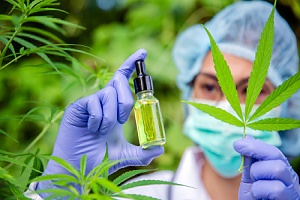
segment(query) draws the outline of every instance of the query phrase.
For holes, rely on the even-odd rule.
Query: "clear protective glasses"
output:
[[[218,82],[217,77],[214,75],[206,73],[202,73],[200,72],[194,79],[191,83],[194,92],[193,97],[197,98],[216,101],[220,101],[225,97]],[[266,80],[258,97],[255,103],[256,104],[261,104],[266,98],[275,88],[275,86],[268,80]],[[245,103],[248,84],[248,79],[250,78],[246,78],[241,80],[236,84],[236,87],[239,99],[240,99],[240,103]]]

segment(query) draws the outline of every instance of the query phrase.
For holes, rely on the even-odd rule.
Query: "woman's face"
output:
[[[199,73],[194,80],[193,84],[194,98],[205,99],[219,101],[225,99],[225,97],[222,92],[217,80],[212,57],[212,53],[210,51],[205,58],[201,69]],[[252,62],[249,61],[243,58],[238,57],[230,54],[223,53],[224,58],[226,61],[229,67],[238,92],[238,95],[241,103],[244,103],[246,98],[246,91],[248,84],[248,80],[250,76],[250,73],[252,69]],[[255,104],[260,104],[276,87],[267,79],[266,80]]]

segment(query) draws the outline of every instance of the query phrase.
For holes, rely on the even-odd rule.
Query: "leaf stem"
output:
[[[239,172],[242,172],[244,164],[244,155],[241,155],[241,164],[239,168]],[[247,137],[246,136],[246,124],[245,122],[243,129],[243,138]]]
[[[16,61],[23,56],[23,55],[24,54],[20,55],[17,57],[16,57],[12,60],[3,66],[1,68],[2,60],[1,58],[0,60],[0,70],[4,69],[5,68],[11,64],[12,63]]]

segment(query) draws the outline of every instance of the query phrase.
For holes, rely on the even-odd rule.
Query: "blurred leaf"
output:
[[[16,179],[3,168],[0,166],[0,179],[2,179],[16,186],[18,185],[18,183]]]
[[[44,167],[42,162],[40,158],[36,157],[34,157],[33,162],[33,168],[36,170],[32,170],[29,177],[29,180],[33,179],[37,177],[41,176],[44,171]]]
[[[50,189],[38,190],[34,191],[39,194],[41,194],[46,193],[50,195],[46,197],[45,196],[44,200],[50,200],[57,199],[61,199],[61,197],[68,197],[68,199],[74,199],[74,200],[79,197],[78,196],[78,195],[73,193],[72,191],[69,191],[65,189],[56,188],[54,189]]]
[[[46,175],[36,177],[29,181],[31,182],[35,182],[48,181],[52,181],[63,180],[67,182],[68,183],[78,183],[78,181],[74,176],[66,174],[44,174]]]
[[[19,143],[17,140],[4,131],[5,130],[0,129],[0,134],[2,134],[10,138],[14,141],[18,143]]]
[[[122,192],[122,191],[117,185],[105,178],[101,177],[98,178],[93,180],[101,186],[110,191],[111,192],[107,193],[105,194],[118,193]]]
[[[0,14],[0,21],[11,21],[12,20],[12,16]],[[1,28],[2,28],[2,27],[1,26]]]
[[[50,159],[54,161],[58,164],[62,166],[64,168],[69,172],[75,176],[76,177],[80,177],[80,173],[70,164],[68,162],[61,158],[56,156],[44,156],[45,158]]]
[[[10,45],[9,43],[9,48],[14,56],[15,57],[16,57],[16,53],[13,45],[11,43]],[[4,37],[3,38],[0,34],[0,41],[5,45],[7,45],[8,44],[8,40]]]
[[[25,163],[19,160],[20,159],[11,158],[7,156],[0,155],[0,161],[3,162],[3,161],[6,162],[20,166],[23,166],[29,169],[33,169],[34,171],[34,169]]]
[[[84,155],[81,157],[80,166],[80,171],[81,177],[85,177],[86,167],[87,157],[88,156]]]
[[[109,161],[107,160],[102,162],[90,171],[86,178],[86,181],[90,181],[96,177],[96,178],[101,177],[107,178],[108,176],[108,172],[109,168],[110,168],[120,162],[121,161]]]
[[[10,3],[15,7],[19,8],[21,11],[24,7],[24,4],[20,3],[21,2],[17,2],[14,0],[5,0]]]
[[[27,166],[28,166],[30,162],[34,157],[31,155],[30,155],[25,159],[24,164]],[[20,176],[23,174],[26,168],[25,166],[23,166],[21,172],[20,171]]]
[[[21,124],[25,119],[33,116],[32,113],[33,113],[41,109],[47,108],[49,107],[43,106],[38,106],[31,109],[31,110],[26,113],[20,121],[19,124]],[[39,120],[44,119],[44,120],[42,121],[46,122],[45,118],[42,116],[44,115],[33,115],[35,116],[39,116],[38,118],[34,118]],[[32,119],[34,119],[33,117]]]
[[[59,43],[64,43],[64,41],[54,34],[46,30],[36,27],[22,26],[21,29],[23,31],[31,32],[37,34],[38,34],[47,38],[51,40],[53,40]]]
[[[137,181],[136,181],[124,184],[125,185],[118,186],[123,190],[128,189],[140,186],[155,185],[161,185],[159,184],[166,185],[171,185],[187,187],[193,188],[192,187],[181,184],[179,184],[167,181],[157,180],[139,180]]]
[[[13,184],[9,182],[7,182],[12,193],[13,193],[16,198],[16,199],[21,200],[29,200],[29,198],[25,197],[23,193],[23,192],[20,191],[18,187]]]
[[[113,180],[113,184],[114,183],[117,185],[119,185],[127,180],[128,180],[133,177],[141,174],[144,173],[153,171],[154,170],[144,169],[140,169],[138,170],[132,170],[124,173],[119,176]]]
[[[152,197],[143,195],[133,194],[127,194],[128,196],[135,200],[159,200],[159,199]]]

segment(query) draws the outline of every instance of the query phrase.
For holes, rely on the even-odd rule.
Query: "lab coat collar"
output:
[[[202,182],[201,178],[201,174],[202,168],[204,161],[204,156],[201,150],[197,147],[188,147],[185,151],[173,179],[173,182],[183,184],[194,188],[182,187],[184,186],[176,187],[178,186],[173,186],[170,192],[171,192],[172,199],[196,200],[211,200]]]

